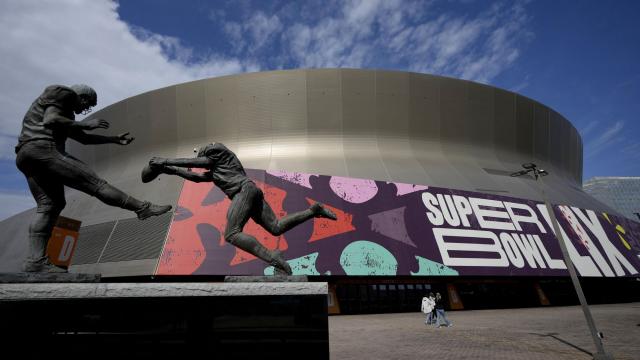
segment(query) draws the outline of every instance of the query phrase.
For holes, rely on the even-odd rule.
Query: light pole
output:
[[[558,222],[552,207],[546,197],[542,177],[549,174],[546,170],[540,169],[533,163],[526,163],[521,166],[525,169],[511,174],[514,177],[532,174],[536,181],[544,203],[549,214],[553,228],[559,243],[565,264],[569,273],[574,287],[577,294],[597,351],[593,356],[593,359],[600,360],[614,359],[611,355],[605,352],[601,339],[602,333],[598,332],[579,281],[576,270],[570,257]]]

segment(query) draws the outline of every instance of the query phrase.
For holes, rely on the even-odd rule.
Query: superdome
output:
[[[123,187],[138,186],[139,169],[151,155],[166,156],[193,156],[192,149],[212,141],[222,142],[234,151],[248,168],[288,171],[448,187],[462,190],[486,192],[539,200],[539,193],[531,182],[504,176],[522,168],[521,163],[534,162],[554,175],[548,178],[552,198],[559,203],[588,207],[601,206],[581,192],[582,164],[582,142],[579,134],[569,121],[553,110],[537,102],[512,92],[468,81],[416,73],[366,70],[323,69],[264,72],[221,77],[181,84],[138,95],[107,107],[93,115],[110,121],[115,131],[132,131],[137,140],[127,148],[84,147],[69,143],[70,152],[93,165],[99,173]],[[158,195],[157,185],[138,188],[146,196]]]
[[[550,173],[544,180],[546,193],[563,227],[572,258],[582,276],[625,276],[637,274],[640,231],[638,224],[621,218],[582,191],[582,140],[569,121],[552,109],[521,95],[478,83],[424,74],[375,70],[321,69],[252,73],[207,79],[163,88],[123,100],[91,115],[110,121],[112,133],[129,131],[137,139],[129,146],[83,146],[69,141],[68,151],[90,165],[106,180],[136,197],[175,205],[176,213],[141,222],[129,212],[103,205],[97,200],[71,190],[67,195],[68,205],[62,215],[83,222],[70,270],[77,272],[100,272],[104,276],[269,274],[274,269],[223,242],[227,198],[211,184],[194,184],[168,175],[143,185],[139,173],[150,157],[192,157],[194,148],[212,142],[221,142],[236,153],[279,216],[305,208],[312,201],[324,202],[340,215],[336,224],[311,221],[279,237],[271,236],[250,223],[245,228],[269,248],[282,250],[297,274],[324,276],[394,276],[404,279],[426,276],[567,276],[537,182],[532,177],[510,177],[524,163],[533,162]],[[16,239],[27,226],[29,213],[9,219]]]

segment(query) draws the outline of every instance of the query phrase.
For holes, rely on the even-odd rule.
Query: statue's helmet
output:
[[[76,113],[86,114],[90,112],[92,107],[97,104],[97,95],[94,89],[87,85],[83,84],[76,84],[69,87],[78,95],[79,101]]]

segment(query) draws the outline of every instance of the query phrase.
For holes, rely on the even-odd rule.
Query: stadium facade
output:
[[[594,177],[584,182],[583,188],[586,193],[619,212],[622,215],[633,220],[640,221],[640,177]]]
[[[546,303],[558,282],[566,285],[567,271],[543,201],[541,188],[554,206],[570,254],[581,277],[607,279],[607,285],[635,279],[640,269],[640,225],[582,192],[582,141],[575,127],[559,113],[535,101],[512,92],[473,82],[416,73],[368,70],[320,69],[264,72],[221,77],[170,86],[126,99],[92,114],[111,122],[110,132],[131,132],[137,139],[129,146],[83,146],[69,142],[69,152],[87,163],[111,183],[137,197],[175,205],[176,212],[140,222],[129,212],[109,207],[85,195],[69,189],[64,216],[81,221],[80,235],[68,268],[73,272],[97,272],[111,278],[212,278],[228,275],[260,275],[274,273],[271,267],[225,242],[222,237],[229,200],[212,183],[191,183],[173,176],[162,176],[148,185],[140,182],[140,171],[151,157],[193,157],[193,148],[219,141],[236,153],[278,216],[306,208],[314,201],[322,202],[338,213],[338,222],[316,218],[280,236],[272,236],[251,221],[245,229],[270,249],[281,249],[295,273],[329,281],[343,312],[415,310],[418,299],[431,289],[446,292],[452,307],[482,307],[480,298],[506,291],[525,302]],[[12,237],[2,254],[5,269],[20,264],[30,211],[4,221],[0,227]],[[530,177],[510,177],[530,161],[549,172],[542,185]]]

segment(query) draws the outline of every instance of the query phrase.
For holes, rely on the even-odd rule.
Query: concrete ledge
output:
[[[225,276],[224,282],[308,282],[308,277],[304,275],[273,275],[271,276]]]
[[[327,295],[328,291],[327,282],[287,282],[281,283],[247,282],[245,283],[59,283],[55,284],[45,283],[0,284],[0,301],[39,300],[64,299],[134,298],[201,297],[267,296]]]
[[[22,272],[18,273],[0,273],[0,283],[99,283],[101,278],[100,274],[70,273],[29,273]]]

